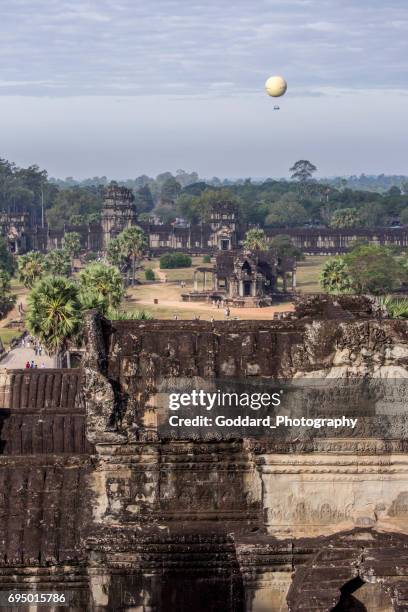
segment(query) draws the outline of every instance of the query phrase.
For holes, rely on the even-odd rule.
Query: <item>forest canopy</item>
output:
[[[408,223],[408,177],[367,176],[326,179],[315,179],[316,166],[307,160],[298,160],[290,169],[291,179],[277,179],[267,178],[263,180],[241,179],[200,178],[197,172],[178,171],[161,173],[154,178],[144,175],[116,183],[132,190],[140,221],[150,220],[168,223],[180,219],[193,224],[207,221],[210,208],[214,203],[226,201],[235,204],[243,221],[260,226],[283,228],[298,226],[324,226],[336,228],[366,228],[404,224]],[[60,229],[65,224],[76,225],[98,222],[103,204],[104,189],[111,182],[105,175],[78,181],[71,177],[62,180],[49,177],[47,171],[36,165],[21,168],[5,159],[0,159],[0,211],[8,213],[29,212],[33,226],[45,222],[55,229]]]

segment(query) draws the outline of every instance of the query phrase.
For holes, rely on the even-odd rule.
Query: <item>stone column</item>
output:
[[[239,292],[238,290],[239,297],[243,297],[244,295],[244,287],[243,280],[239,280]]]
[[[204,270],[203,275],[203,289],[205,292],[206,288],[206,273]]]
[[[194,291],[197,292],[198,290],[198,284],[197,275],[197,271],[194,271]]]
[[[295,290],[296,288],[296,271],[294,271],[296,270],[292,271],[292,290]]]
[[[283,286],[283,291],[286,292],[287,290],[287,283],[286,272],[284,272],[282,276]]]
[[[252,297],[256,297],[257,293],[257,280],[255,277],[252,281],[251,288],[251,293]]]

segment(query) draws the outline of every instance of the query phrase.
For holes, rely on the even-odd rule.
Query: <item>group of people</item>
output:
[[[21,343],[22,348],[33,348],[34,352],[35,352],[35,356],[41,356],[43,352],[43,347],[30,336],[26,336],[22,338]]]
[[[216,307],[217,309],[221,309],[219,308],[222,307],[224,308],[224,314],[226,318],[229,318],[231,313],[230,310],[229,306],[224,303],[224,300],[219,300],[214,299],[212,302],[213,307]]]
[[[28,359],[24,367],[27,369],[38,368],[37,362],[36,364],[34,361],[34,360],[29,361]],[[44,368],[46,367],[44,362],[42,362],[40,366],[40,368]]]
[[[32,336],[27,335],[22,338],[21,343],[22,348],[33,349],[36,357],[41,357],[43,353],[43,348]],[[41,363],[40,366],[33,360],[27,360],[25,367],[27,369],[31,369],[39,367],[44,368],[46,367],[44,362]]]

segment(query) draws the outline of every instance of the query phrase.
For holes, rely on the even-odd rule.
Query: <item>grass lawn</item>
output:
[[[297,273],[296,275],[297,279],[297,289],[303,293],[312,293],[321,292],[322,290],[319,283],[319,277],[323,266],[330,257],[328,256],[306,256],[305,261],[298,262]]]
[[[164,269],[160,271],[165,274],[168,281],[184,281],[193,283],[193,279],[194,269],[197,267],[211,267],[215,264],[213,262],[208,264],[203,263],[203,256],[192,257],[192,266],[188,268]],[[155,269],[159,268],[160,262],[158,257],[150,260],[144,260],[143,265],[144,269],[148,268]],[[140,280],[144,280],[144,273],[141,271],[138,276]]]
[[[10,341],[14,338],[19,336],[23,333],[21,331],[14,329],[0,328],[0,338],[2,342],[5,349],[9,348]]]

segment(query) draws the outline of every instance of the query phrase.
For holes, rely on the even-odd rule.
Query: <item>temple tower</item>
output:
[[[211,232],[208,246],[225,251],[230,250],[237,247],[238,215],[237,206],[231,202],[221,202],[213,207],[210,213],[210,217],[209,221]]]
[[[137,215],[133,193],[127,188],[112,183],[106,190],[104,205],[101,216],[103,239],[103,248],[106,249],[111,239],[115,237],[123,230],[136,224]]]

